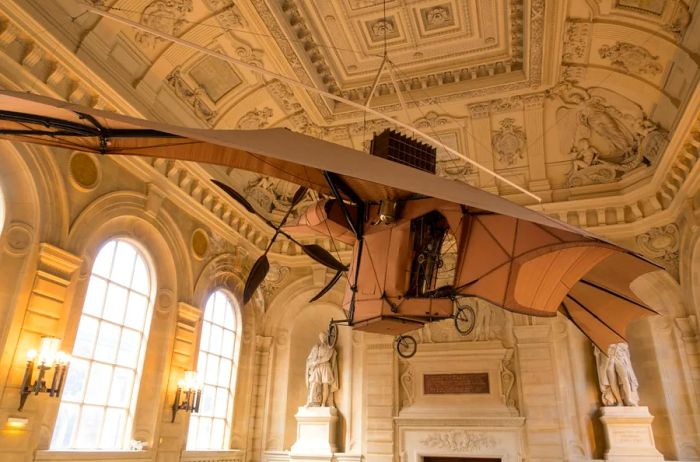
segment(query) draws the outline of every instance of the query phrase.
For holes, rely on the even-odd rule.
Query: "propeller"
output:
[[[343,272],[347,271],[348,267],[342,263],[329,252],[317,244],[302,244],[281,229],[285,224],[295,206],[299,204],[309,188],[302,186],[295,192],[289,209],[279,224],[275,224],[263,216],[240,194],[230,186],[217,180],[211,181],[243,206],[247,211],[258,216],[269,226],[273,228],[275,232],[263,254],[256,260],[246,281],[243,295],[244,303],[248,302],[267,275],[270,267],[267,255],[278,235],[282,235],[299,246],[305,254],[315,261],[337,272],[334,278],[311,301],[315,301],[329,291],[340,278]]]

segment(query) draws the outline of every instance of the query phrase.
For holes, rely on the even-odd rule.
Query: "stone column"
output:
[[[271,367],[270,354],[273,337],[256,336],[256,349],[255,354],[253,382],[252,386],[253,390],[250,407],[249,428],[246,457],[246,462],[259,462],[263,460],[262,453],[264,449],[263,445],[264,437],[263,433],[266,426],[264,420],[267,417],[266,406],[269,391],[268,382],[272,375]]]
[[[395,387],[395,362],[392,338],[375,334],[365,334],[366,348],[365,346],[363,379],[364,385],[364,396],[365,440],[363,452],[367,461],[380,462],[394,462],[394,438],[393,423],[395,399],[394,393]]]
[[[39,247],[37,267],[33,280],[28,301],[21,324],[9,376],[0,405],[0,459],[7,462],[25,460],[26,453],[31,453],[35,449],[47,449],[50,443],[51,431],[60,401],[45,394],[29,397],[22,412],[17,411],[19,403],[20,387],[25,369],[27,351],[39,348],[41,336],[51,336],[64,339],[70,308],[68,301],[73,275],[82,262],[81,258],[50,244],[42,243]],[[4,425],[9,416],[27,419],[27,427],[20,429],[13,429]],[[71,346],[62,341],[61,350],[71,352]]]
[[[177,317],[170,369],[167,384],[166,402],[162,413],[158,449],[158,461],[178,460],[181,452],[186,446],[189,417],[187,413],[181,411],[177,413],[175,422],[171,422],[172,418],[172,406],[176,392],[177,382],[183,377],[185,370],[194,370],[195,356],[198,345],[198,325],[202,313],[200,309],[180,301],[177,306]]]

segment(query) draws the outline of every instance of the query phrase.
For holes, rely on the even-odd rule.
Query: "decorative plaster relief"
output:
[[[662,72],[663,68],[658,62],[658,56],[654,56],[645,48],[630,43],[617,41],[613,46],[603,45],[599,50],[599,54],[602,59],[611,59],[611,65],[626,72],[637,74],[648,74],[653,76]]]
[[[510,118],[501,119],[500,125],[501,129],[492,132],[492,146],[498,156],[499,162],[508,166],[512,166],[519,159],[524,159],[523,151],[526,147],[526,136],[524,130],[520,127],[514,125],[516,119]]]
[[[15,256],[21,256],[26,254],[30,249],[33,239],[33,228],[28,224],[21,222],[11,222],[5,231],[5,251],[9,254]]]
[[[415,400],[415,383],[414,372],[411,363],[407,361],[400,361],[399,367],[402,371],[400,376],[401,392],[401,406],[406,407],[411,406]]]
[[[269,300],[272,295],[283,286],[284,283],[291,271],[289,267],[281,265],[273,261],[268,272],[260,287],[265,298]]]
[[[155,0],[146,6],[142,13],[140,22],[145,25],[171,35],[180,35],[183,31],[186,24],[185,15],[193,10],[192,0]],[[140,31],[136,33],[135,39],[138,43],[153,48],[160,42],[166,42],[161,38],[145,32]]]
[[[382,42],[386,38],[387,40],[397,38],[400,34],[394,16],[386,16],[388,17],[366,22],[366,26],[371,40],[375,42]]]
[[[677,40],[681,41],[691,21],[692,17],[688,5],[681,0],[674,0],[674,10],[669,21],[662,27],[666,30],[674,34]]]
[[[642,252],[649,257],[657,260],[662,266],[666,267],[667,271],[677,280],[679,279],[679,263],[680,233],[678,225],[673,223],[660,227],[655,227],[643,234],[637,236],[636,242]]]
[[[642,165],[652,165],[658,158],[666,144],[667,133],[654,122],[650,120],[639,105],[618,93],[602,88],[595,87],[587,89],[578,86],[572,81],[563,81],[547,92],[550,98],[559,98],[562,105],[557,111],[557,120],[563,120],[561,133],[563,148],[568,143],[573,166],[567,181],[570,187],[618,181],[624,174]],[[575,117],[567,117],[573,111]]]
[[[567,22],[565,33],[564,42],[563,61],[570,62],[585,62],[587,59],[589,46],[591,27],[591,23],[579,22]]]
[[[285,212],[291,207],[291,200],[298,187],[298,185],[276,178],[259,175],[253,175],[244,190],[244,194],[255,203],[263,210],[268,213],[273,213],[277,211]],[[309,191],[304,198],[290,215],[292,218],[298,216],[299,210],[304,210],[315,201],[314,195]]]
[[[215,103],[233,89],[241,85],[243,81],[233,69],[229,63],[211,56],[205,56],[192,66],[189,70],[188,74],[207,95]]]
[[[199,97],[201,89],[192,89],[188,83],[183,79],[180,68],[176,67],[166,78],[166,80],[170,86],[182,100],[191,106],[195,114],[209,125],[213,125],[216,115],[216,111],[209,108],[207,104]]]
[[[514,350],[511,348],[506,350],[506,354],[502,362],[501,369],[502,390],[503,390],[502,398],[507,407],[512,408],[517,408],[517,403],[516,398],[517,394],[514,389],[515,379],[515,374],[513,370],[513,362]]]
[[[479,432],[464,430],[454,430],[452,431],[430,433],[425,439],[421,440],[421,444],[427,448],[434,448],[447,450],[453,452],[467,453],[495,447],[497,442],[493,436]]]
[[[420,16],[423,23],[423,27],[426,31],[430,31],[454,25],[454,16],[452,12],[450,4],[441,4],[426,8],[420,9]]]
[[[268,125],[268,120],[272,117],[273,113],[272,109],[268,107],[261,108],[250,111],[243,116],[241,118],[236,125],[236,129],[261,129]]]
[[[635,10],[643,13],[657,15],[661,15],[665,6],[667,0],[617,0],[617,6],[623,8]]]

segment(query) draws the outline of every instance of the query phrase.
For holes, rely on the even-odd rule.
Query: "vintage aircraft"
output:
[[[415,353],[416,341],[406,333],[432,321],[453,318],[458,331],[468,334],[474,322],[472,309],[455,303],[459,297],[479,297],[512,312],[538,316],[565,315],[605,353],[611,344],[625,341],[625,331],[632,321],[655,313],[632,292],[629,285],[637,278],[660,267],[639,255],[578,228],[463,183],[449,180],[416,168],[280,128],[246,131],[191,129],[127,117],[30,94],[0,91],[0,138],[101,154],[143,156],[216,164],[272,176],[300,185],[283,220],[278,225],[265,220],[276,231],[263,255],[256,260],[243,290],[246,304],[269,270],[268,251],[280,233],[298,244],[308,256],[337,273],[316,298],[322,296],[344,275],[347,279],[344,307],[348,318],[330,323],[328,341],[335,342],[338,322],[362,331],[396,335],[398,353],[407,357]],[[353,246],[354,252],[348,267],[320,246],[301,243],[294,235],[314,232]],[[446,282],[437,276],[444,262],[441,253],[448,239],[457,251],[452,280]],[[319,193],[322,199],[288,224],[290,213],[309,188]],[[228,185],[215,183],[252,213],[257,213],[249,202]]]

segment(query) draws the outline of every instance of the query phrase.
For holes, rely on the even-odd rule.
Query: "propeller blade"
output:
[[[266,254],[264,254],[256,260],[246,281],[243,294],[244,304],[247,304],[268,273],[270,267],[268,259]]]
[[[309,303],[311,303],[319,299],[333,288],[340,278],[343,272],[341,271],[337,271],[336,273],[329,283],[317,294],[311,299],[310,298]]]
[[[315,244],[310,244],[301,246],[304,253],[320,264],[337,271],[347,271],[348,268],[327,251],[321,247]]]
[[[294,195],[291,202],[291,207],[293,207],[297,205],[303,199],[306,194],[309,188],[302,186],[301,185]]]
[[[244,207],[249,212],[259,216],[258,212],[254,209],[252,205],[240,194],[234,189],[228,185],[217,180],[212,179],[211,181]]]

